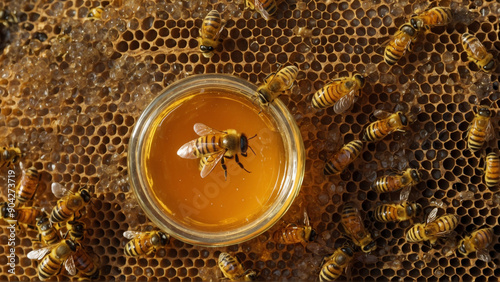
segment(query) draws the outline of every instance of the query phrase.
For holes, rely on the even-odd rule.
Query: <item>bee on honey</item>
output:
[[[490,152],[486,157],[484,172],[485,174],[484,178],[486,186],[490,188],[494,187],[498,185],[500,181],[500,159],[498,155],[494,152]]]
[[[51,222],[54,223],[61,224],[66,222],[77,215],[81,215],[81,210],[85,208],[87,204],[91,202],[91,195],[89,190],[84,186],[80,188],[77,193],[71,191],[66,189],[60,184],[52,183],[52,191],[55,196],[59,198],[56,205],[52,210],[50,217]]]
[[[491,121],[492,112],[488,106],[480,106],[471,123],[468,129],[467,138],[467,143],[470,150],[474,152],[480,150],[484,143],[491,139],[494,135],[493,128]]]
[[[167,234],[160,231],[141,232],[135,231],[125,231],[123,234],[124,237],[131,240],[125,246],[124,254],[128,256],[138,256],[147,255],[156,252],[157,248],[164,246],[169,242],[170,236]]]
[[[239,160],[238,153],[245,157],[246,157],[248,148],[252,150],[247,141],[257,136],[256,135],[248,139],[244,133],[239,133],[233,129],[228,129],[224,131],[219,131],[211,128],[201,123],[196,123],[194,126],[194,130],[200,137],[190,141],[185,144],[177,151],[177,155],[183,158],[192,159],[201,157],[200,164],[204,164],[200,174],[202,178],[206,177],[215,167],[220,160],[226,179],[227,177],[227,168],[225,164],[225,158],[231,159],[233,156],[237,164],[244,170],[248,172]]]
[[[86,226],[84,222],[75,220],[71,220],[66,223],[66,227],[67,231],[64,237],[64,238],[68,238],[68,237],[75,242],[81,242],[83,241],[86,229],[85,228]]]
[[[477,37],[468,33],[462,33],[462,45],[468,56],[468,60],[474,62],[479,68],[485,72],[490,72],[494,70],[496,65],[492,54],[487,52],[486,48],[484,46]]]
[[[243,267],[239,261],[228,253],[222,252],[219,256],[218,261],[218,265],[224,276],[226,278],[233,281],[251,281],[255,279],[256,273],[252,270],[247,270],[245,271]]]
[[[351,239],[355,244],[361,248],[363,252],[368,253],[376,249],[376,242],[372,238],[370,233],[366,230],[358,208],[351,202],[344,203],[344,205],[341,217],[341,223],[346,233]]]
[[[486,262],[490,262],[491,258],[488,252],[488,247],[492,244],[494,236],[494,232],[492,228],[482,228],[477,230],[476,230],[466,237],[459,242],[457,251],[458,250],[462,255],[466,256],[470,253],[477,252],[477,258],[481,260]]]
[[[46,216],[46,214],[43,210],[33,207],[29,207],[13,208],[8,202],[0,203],[1,210],[0,217],[4,219],[8,224],[15,224],[19,227],[19,224],[25,225],[30,228],[36,229],[36,225],[39,218]]]
[[[104,10],[105,9],[101,6],[97,6],[99,7],[95,7],[89,10],[89,12],[87,16],[88,19],[92,19],[97,20],[95,19],[100,19]]]
[[[324,175],[336,175],[342,173],[343,170],[359,156],[364,145],[362,141],[358,140],[353,140],[345,145],[337,152],[333,156],[326,164],[324,170]]]
[[[245,0],[246,6],[251,10],[257,10],[262,16],[265,20],[270,20],[271,16],[275,14],[277,10],[277,7],[276,0]]]
[[[322,267],[319,276],[319,281],[332,281],[340,277],[346,268],[352,260],[354,255],[353,251],[350,247],[347,246],[336,249],[332,255],[323,259]]]
[[[417,169],[411,168],[407,168],[404,172],[400,173],[392,173],[388,175],[379,178],[374,182],[372,183],[371,188],[375,191],[379,193],[391,192],[399,190],[406,187],[410,187],[420,182],[421,178],[421,173]]]
[[[47,245],[52,245],[59,242],[61,239],[61,237],[58,230],[51,223],[48,217],[45,216],[40,218],[39,219],[36,223],[36,226],[38,230],[38,241],[40,241]]]
[[[38,188],[41,178],[41,174],[33,167],[23,171],[22,177],[16,188],[16,206],[23,204],[30,200],[32,200]]]
[[[66,269],[71,273],[73,269],[68,259],[75,252],[77,248],[77,244],[70,240],[63,240],[58,243],[44,248],[34,250],[28,253],[27,257],[33,260],[40,260],[38,267],[38,275],[40,280],[45,280],[50,278],[58,274],[61,270],[64,263]]]
[[[451,9],[447,7],[435,7],[414,16],[410,19],[410,23],[413,28],[419,31],[423,29],[428,30],[435,26],[443,26],[449,24],[453,20]]]
[[[393,133],[397,131],[404,132],[404,128],[407,127],[411,119],[408,115],[400,111],[391,114],[387,112],[381,110],[377,110],[373,113],[375,117],[379,118],[379,120],[373,122],[368,125],[364,130],[362,139],[365,141],[373,142],[381,140],[388,135]]]
[[[417,203],[407,201],[410,195],[411,187],[407,186],[401,193],[400,198],[401,203],[397,204],[383,204],[375,208],[374,213],[374,217],[376,221],[383,222],[389,222],[393,221],[396,222],[408,220],[420,215],[422,211],[422,206]]]
[[[20,149],[16,147],[2,147],[0,150],[0,168],[5,167],[5,166],[9,167],[16,164],[20,161],[22,154]]]
[[[300,243],[304,244],[314,240],[316,236],[315,230],[310,226],[310,222],[306,212],[304,214],[305,218],[304,219],[304,226],[298,226],[294,224],[289,224],[285,227],[281,229],[276,231],[273,235],[274,240],[280,244],[293,244]]]
[[[384,51],[384,58],[385,62],[389,65],[394,65],[405,53],[407,49],[411,51],[411,44],[417,40],[418,32],[411,24],[407,23],[402,25],[396,33],[389,42],[386,47]]]
[[[291,89],[296,79],[298,72],[298,68],[295,66],[288,66],[281,69],[281,65],[278,65],[278,71],[270,74],[264,79],[264,83],[258,87],[257,92],[257,97],[261,104],[261,105],[266,106],[271,103],[283,92],[289,89]]]
[[[91,258],[91,257],[84,249],[80,244],[76,243],[76,250],[73,255],[68,258],[69,269],[67,269],[70,275],[75,275],[78,270],[79,275],[85,278],[90,278],[92,281],[98,278],[100,274],[99,267],[97,261]]]
[[[221,17],[218,11],[214,9],[210,11],[204,19],[202,25],[200,33],[200,37],[198,37],[199,46],[202,53],[204,57],[209,58],[213,56],[213,52],[219,44],[218,38],[224,26],[221,22]]]
[[[431,244],[434,245],[438,238],[445,236],[452,232],[456,228],[458,224],[458,217],[452,214],[447,214],[437,217],[438,208],[434,208],[429,214],[425,223],[418,223],[413,226],[407,231],[406,238],[407,242],[413,242],[430,241]]]
[[[335,79],[323,87],[314,94],[312,100],[312,105],[314,108],[321,109],[333,106],[333,109],[336,114],[341,114],[352,106],[359,95],[360,89],[364,86],[365,80],[361,74],[355,74],[351,76]]]

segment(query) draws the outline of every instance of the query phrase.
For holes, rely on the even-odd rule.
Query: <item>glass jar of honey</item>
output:
[[[169,86],[146,108],[134,126],[128,149],[128,166],[132,188],[140,205],[150,220],[159,228],[175,238],[190,244],[208,246],[222,246],[240,243],[255,237],[274,225],[285,213],[299,192],[304,173],[305,159],[304,147],[301,135],[293,117],[283,103],[278,99],[264,107],[260,106],[255,97],[257,86],[235,76],[215,74],[189,76]],[[201,137],[194,130],[194,124],[201,124],[215,136],[226,133],[233,128],[239,137],[244,136],[249,148],[245,154],[239,154],[237,158],[224,158],[218,162],[210,173],[202,178],[200,174],[200,158],[183,158],[176,153],[185,144]],[[217,152],[217,148],[207,144],[206,150]],[[210,143],[211,137],[204,141]]]

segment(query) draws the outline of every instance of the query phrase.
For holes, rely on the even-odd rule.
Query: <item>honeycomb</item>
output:
[[[451,1],[366,0],[340,1],[278,0],[278,12],[268,21],[246,7],[243,0],[144,1],[134,0],[93,1],[89,0],[5,0],[0,3],[0,9],[10,12],[18,21],[0,25],[0,100],[0,146],[18,146],[24,154],[22,164],[42,171],[42,184],[34,205],[50,210],[57,200],[50,191],[51,182],[69,188],[87,183],[95,186],[95,197],[84,218],[88,230],[83,244],[88,252],[100,258],[100,280],[183,281],[220,279],[222,275],[216,264],[220,252],[235,254],[246,269],[256,270],[259,280],[317,279],[323,258],[348,241],[339,226],[343,202],[352,201],[360,208],[366,226],[376,240],[377,249],[367,256],[357,252],[349,273],[339,279],[368,280],[493,281],[500,277],[499,239],[500,197],[498,187],[490,189],[483,182],[480,169],[484,163],[484,155],[470,153],[464,138],[477,105],[499,106],[499,66],[490,74],[482,73],[474,63],[469,63],[459,37],[464,32],[473,33],[496,58],[500,55],[499,26],[500,4],[496,0]],[[171,83],[190,75],[208,73],[231,74],[258,84],[279,64],[297,64],[300,71],[295,85],[289,94],[280,96],[294,116],[301,131],[307,153],[306,172],[301,192],[290,210],[276,226],[249,242],[222,248],[204,248],[186,244],[175,239],[154,254],[138,258],[125,257],[123,232],[148,226],[149,222],[131,194],[127,170],[127,146],[133,126],[146,105]],[[398,201],[399,193],[378,194],[370,190],[370,183],[387,172],[416,166],[423,172],[423,180],[412,189],[410,200],[420,203],[428,214],[433,207],[460,217],[456,233],[432,246],[422,243],[406,243],[405,234],[412,222],[382,223],[373,221],[373,210],[378,204]],[[394,111],[416,109],[416,119],[407,131],[394,133],[381,141],[367,145],[359,158],[339,176],[324,177],[322,170],[329,157],[344,144],[357,138],[376,110]],[[421,36],[412,49],[391,68],[383,60],[384,44],[412,14],[437,5],[450,6],[455,15],[453,24],[433,28]],[[346,76],[354,72],[365,74],[367,82],[358,101],[345,114],[336,115],[331,108],[318,111],[311,107],[312,94],[333,78]],[[16,232],[16,275],[8,273],[8,230],[3,223],[0,232],[0,281],[37,281],[37,262],[26,258],[37,232],[27,229]],[[465,258],[453,250],[458,239],[480,226],[494,227],[495,239],[489,251],[493,261],[487,263],[477,259],[474,253]],[[220,11],[226,23],[220,37],[222,41],[212,58],[204,58],[198,50],[197,38],[204,17],[212,8]],[[299,223],[305,209],[319,237],[310,244],[281,245],[273,241],[272,234],[288,223]],[[499,150],[498,114],[493,119],[496,135],[483,147],[486,152]],[[7,168],[0,171],[1,201],[6,201]],[[90,10],[103,6],[102,18],[86,18]],[[53,280],[77,280],[64,271]],[[14,169],[18,180],[22,170],[18,164]]]

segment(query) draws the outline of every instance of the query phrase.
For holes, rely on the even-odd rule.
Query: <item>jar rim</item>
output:
[[[264,110],[268,111],[270,117],[279,127],[285,149],[287,169],[284,177],[285,181],[281,187],[274,187],[280,190],[276,201],[256,219],[247,224],[230,231],[212,232],[189,229],[169,219],[155,202],[154,196],[148,193],[148,184],[143,173],[142,162],[143,148],[146,144],[145,139],[151,135],[151,123],[169,107],[173,107],[182,97],[192,95],[192,91],[198,87],[211,88],[230,87],[236,94],[245,96],[248,100],[255,99],[256,85],[236,76],[225,74],[201,74],[187,77],[168,86],[146,107],[134,126],[129,143],[128,156],[128,165],[131,187],[138,202],[148,218],[159,228],[171,236],[189,244],[207,246],[224,246],[236,244],[249,240],[261,234],[273,226],[287,211],[300,190],[305,170],[305,151],[300,131],[293,117],[283,102],[278,99],[268,105]]]

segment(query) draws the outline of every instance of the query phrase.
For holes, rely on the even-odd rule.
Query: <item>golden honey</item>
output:
[[[166,213],[177,221],[181,222],[189,228],[207,231],[218,231],[236,228],[262,214],[275,200],[283,177],[285,158],[283,143],[279,132],[277,132],[269,118],[259,107],[246,98],[222,91],[212,91],[201,94],[197,93],[183,99],[157,117],[153,123],[154,129],[146,154],[146,170],[147,180],[152,191]],[[239,167],[234,158],[225,160],[227,167],[227,180],[220,162],[206,178],[200,178],[199,159],[184,159],[177,155],[177,150],[184,144],[199,137],[192,128],[195,123],[202,123],[216,130],[234,129],[250,138],[256,136],[248,141],[250,147],[247,152],[247,158],[239,154],[239,160],[250,173]]]

